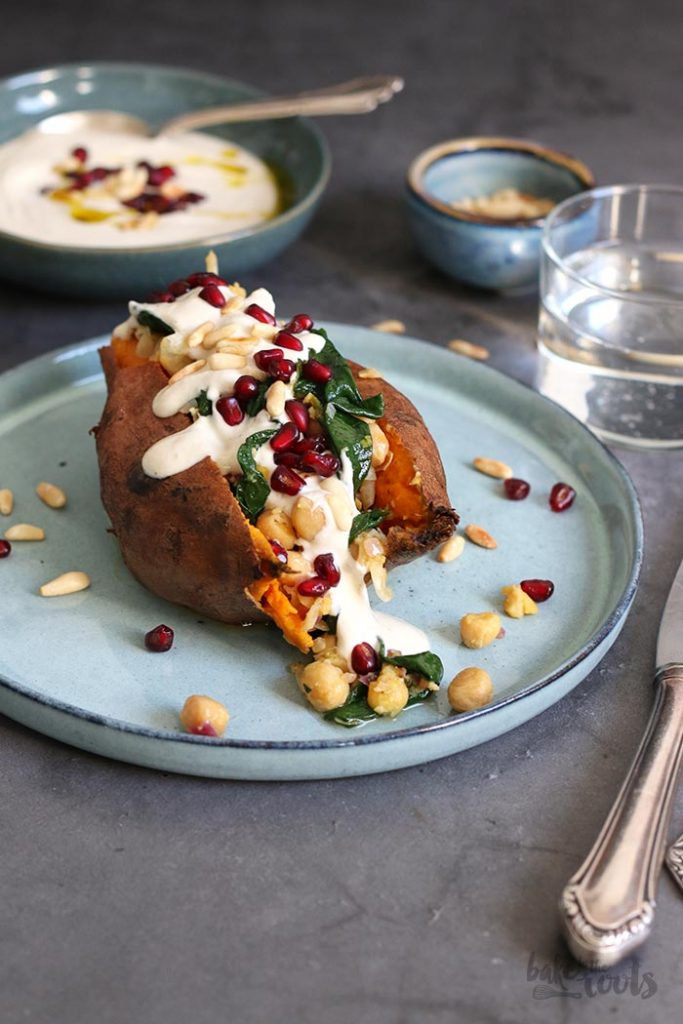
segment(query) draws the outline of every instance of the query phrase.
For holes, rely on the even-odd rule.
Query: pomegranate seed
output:
[[[295,451],[288,451],[284,452],[277,452],[274,457],[275,464],[286,466],[290,468],[296,469],[300,468],[300,457]]]
[[[199,293],[199,298],[215,307],[220,308],[225,304],[225,297],[218,286],[212,283],[204,286]]]
[[[330,588],[330,583],[318,576],[314,576],[298,584],[297,590],[302,596],[313,597],[323,596]]]
[[[120,169],[111,169],[104,167],[98,166],[91,169],[88,173],[90,176],[92,181],[99,181],[103,180],[110,175],[117,172]]]
[[[554,592],[554,584],[551,580],[537,579],[522,580],[520,585],[522,590],[537,603],[541,603],[549,599]]]
[[[175,171],[171,166],[165,165],[149,169],[148,170],[148,183],[153,186],[159,186],[175,176]]]
[[[285,402],[285,410],[292,421],[296,424],[300,431],[304,432],[309,428],[310,418],[308,410],[304,403],[294,399],[290,399]]]
[[[549,498],[549,504],[552,511],[557,512],[561,512],[569,508],[574,502],[576,495],[575,490],[569,485],[565,483],[559,482],[552,487]]]
[[[354,672],[358,675],[366,675],[377,671],[379,667],[379,659],[377,653],[370,643],[364,642],[354,646],[351,653],[351,666]]]
[[[271,477],[270,483],[273,490],[293,496],[299,492],[305,484],[305,480],[290,468],[283,465],[278,465],[275,469]]]
[[[174,630],[163,623],[146,633],[144,639],[147,649],[154,652],[166,652],[172,647],[174,639]]]
[[[289,450],[292,445],[299,437],[299,430],[295,423],[285,423],[270,440],[270,445],[273,450],[277,452],[283,452]]]
[[[236,426],[244,420],[245,415],[244,411],[236,398],[223,396],[216,401],[216,409],[225,422],[231,426]]]
[[[185,192],[178,202],[179,206],[181,201],[183,207],[188,204],[195,204],[204,200],[205,196],[202,194],[194,192]]]
[[[297,334],[302,332],[311,330],[314,323],[313,319],[307,314],[296,314],[285,327],[284,330],[293,334]]]
[[[148,300],[150,303],[163,304],[173,303],[176,297],[169,291],[164,291],[162,292],[153,292]]]
[[[209,722],[205,722],[192,727],[188,731],[192,734],[210,737],[217,737],[218,735],[213,725]]]
[[[324,478],[330,477],[339,471],[340,467],[339,459],[332,452],[317,453],[319,452],[307,452],[301,458],[301,469],[311,471]]]
[[[178,297],[184,294],[190,290],[190,286],[188,282],[182,278],[171,283],[167,289],[173,296]]]
[[[257,394],[259,390],[259,382],[252,375],[243,375],[238,378],[234,386],[234,395],[242,406],[247,405]]]
[[[0,538],[0,559],[5,558],[9,556],[11,552],[11,545],[9,541]]]
[[[292,450],[299,455],[301,455],[308,452],[317,450],[319,444],[319,440],[308,437],[302,437],[295,442],[292,446]]]
[[[274,316],[255,303],[252,303],[244,310],[245,314],[263,323],[272,325],[276,325],[276,320]]]
[[[278,348],[271,348],[256,352],[254,355],[254,361],[257,367],[264,371],[269,372],[271,362],[282,359],[283,355],[283,350]]]
[[[71,153],[72,157],[81,163],[86,163],[88,155],[86,147],[79,146],[74,148]]]
[[[303,350],[303,343],[292,334],[285,330],[281,330],[277,335],[275,339],[275,343],[286,349],[297,351]]]
[[[288,383],[296,368],[294,363],[290,360],[286,359],[275,359],[270,362],[268,366],[268,373],[276,380],[282,381]]]
[[[208,284],[214,284],[222,286],[228,286],[228,283],[224,279],[213,273],[209,272],[197,272],[188,276],[187,281],[193,287],[202,286]]]
[[[316,383],[326,383],[332,378],[332,370],[327,366],[314,359],[312,359],[303,364],[303,373],[306,378]]]
[[[504,490],[508,499],[516,501],[522,500],[526,498],[530,492],[530,486],[527,481],[517,478],[508,478],[503,481]]]
[[[325,553],[317,556],[314,561],[314,568],[316,573],[333,587],[339,583],[341,576],[340,570],[336,564],[332,553]]]
[[[288,560],[288,556],[286,548],[281,543],[276,540],[271,539],[269,542],[274,554],[279,562],[286,564]]]

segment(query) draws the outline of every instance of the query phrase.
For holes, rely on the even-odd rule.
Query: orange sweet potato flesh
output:
[[[163,481],[148,477],[140,465],[145,451],[157,440],[188,425],[188,417],[183,414],[160,420],[151,409],[154,396],[167,382],[167,375],[158,362],[140,361],[129,344],[117,343],[100,351],[109,393],[102,418],[95,432],[101,479],[101,496],[128,568],[142,584],[157,595],[229,624],[275,619],[289,641],[304,651],[311,647],[311,637],[304,631],[298,613],[280,587],[277,577],[279,567],[263,535],[247,522],[222,473],[210,458]],[[385,400],[385,416],[380,422],[390,442],[393,458],[385,473],[378,474],[376,505],[393,509],[384,526],[387,537],[387,564],[397,564],[418,557],[448,538],[459,520],[449,503],[443,469],[436,447],[420,415],[407,399],[382,379],[356,380],[364,397],[381,392]]]

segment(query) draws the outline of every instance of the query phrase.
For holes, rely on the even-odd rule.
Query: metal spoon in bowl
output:
[[[281,97],[269,97],[243,101],[223,106],[194,111],[174,117],[154,132],[144,121],[134,115],[108,110],[77,110],[52,115],[38,122],[31,130],[49,134],[84,133],[94,130],[131,133],[146,136],[166,135],[219,124],[286,118],[299,115],[312,116],[343,114],[359,114],[373,111],[379,105],[388,101],[404,87],[403,79],[398,76],[379,75],[362,77],[322,89]]]

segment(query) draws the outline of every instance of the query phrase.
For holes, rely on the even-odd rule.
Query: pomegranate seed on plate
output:
[[[559,482],[552,487],[549,498],[549,504],[552,511],[557,512],[562,512],[572,505],[576,496],[576,491],[569,485],[565,483]]]
[[[339,471],[340,467],[339,459],[332,452],[307,452],[301,456],[301,469],[308,470],[316,473],[322,477],[327,478],[332,476]]]
[[[255,303],[252,303],[244,310],[245,314],[265,324],[276,325],[276,320],[274,316]]]
[[[72,157],[81,163],[85,163],[87,161],[88,153],[85,147],[80,146],[74,148],[71,153]]]
[[[9,541],[0,538],[0,559],[5,558],[9,556],[11,552],[11,545]]]
[[[203,300],[214,307],[221,308],[225,303],[225,298],[219,287],[215,284],[211,283],[204,286],[199,293],[199,298]]]
[[[147,649],[153,652],[166,652],[172,647],[174,639],[174,632],[172,628],[161,624],[145,634],[145,645]]]
[[[306,331],[310,331],[314,323],[313,319],[308,314],[296,314],[285,327],[284,330],[293,334],[297,334]]]
[[[271,477],[270,483],[273,490],[290,495],[295,495],[302,489],[305,484],[305,480],[290,468],[283,465],[278,465],[275,469]]]
[[[178,297],[184,294],[190,290],[190,286],[188,282],[182,278],[171,283],[167,289],[173,296]]]
[[[229,425],[236,426],[244,420],[245,414],[237,398],[224,396],[217,400],[216,405],[216,410],[225,422]]]
[[[250,375],[243,375],[238,378],[234,386],[234,395],[243,407],[252,399],[256,396],[259,390],[259,383],[256,378]]]
[[[298,584],[297,589],[302,596],[313,597],[323,596],[330,588],[330,583],[318,576],[314,576]]]
[[[530,492],[530,486],[527,481],[517,478],[511,477],[503,481],[504,490],[508,499],[516,501],[522,500],[526,498]]]
[[[551,580],[539,579],[530,579],[521,581],[520,585],[522,590],[537,603],[541,603],[549,599],[554,592],[554,584]]]
[[[303,350],[303,343],[292,334],[285,330],[281,330],[277,335],[274,342],[286,349],[297,351]]]
[[[351,653],[351,666],[354,672],[360,676],[376,672],[379,667],[379,659],[377,653],[370,643],[364,642],[359,644],[355,645]]]
[[[296,368],[294,363],[290,360],[286,359],[274,359],[268,363],[268,373],[276,380],[282,381],[286,383],[290,380]]]
[[[175,172],[173,168],[167,165],[163,165],[158,167],[154,167],[148,170],[148,183],[153,186],[159,186],[175,176]]]
[[[174,302],[175,296],[169,291],[165,291],[161,292],[153,292],[148,301],[155,304],[166,304]]]
[[[290,422],[283,425],[278,431],[270,440],[270,445],[273,450],[277,452],[283,452],[289,450],[292,445],[299,437],[299,430],[295,423]]]
[[[332,553],[325,553],[317,556],[314,561],[314,568],[317,575],[324,579],[333,587],[339,583],[341,576],[340,570],[336,564]]]
[[[304,432],[309,428],[310,418],[308,410],[304,403],[295,399],[290,399],[285,402],[285,410],[292,421],[296,424],[300,431]]]
[[[269,372],[270,363],[275,360],[279,360],[283,358],[283,350],[279,348],[271,348],[258,351],[254,355],[254,361],[257,367],[265,372]]]
[[[274,461],[276,465],[281,465],[296,469],[300,469],[300,457],[295,451],[286,451],[282,452],[276,452],[274,456]]]
[[[287,550],[279,541],[271,539],[269,542],[274,554],[279,562],[286,565],[288,558]]]
[[[305,362],[302,369],[305,377],[315,383],[326,383],[332,378],[332,370],[327,366],[314,359]]]

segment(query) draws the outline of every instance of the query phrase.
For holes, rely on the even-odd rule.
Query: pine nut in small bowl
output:
[[[555,205],[572,195],[585,191],[594,185],[594,175],[582,161],[535,142],[499,137],[471,137],[439,143],[418,155],[409,168],[407,177],[409,221],[417,247],[423,256],[444,273],[466,284],[489,289],[530,289],[538,286],[541,231],[545,217]]]

